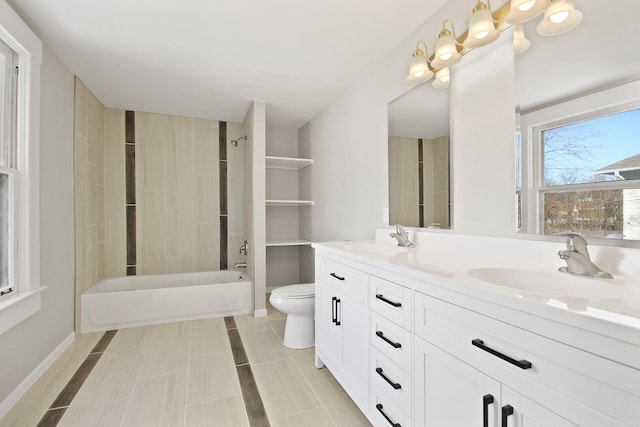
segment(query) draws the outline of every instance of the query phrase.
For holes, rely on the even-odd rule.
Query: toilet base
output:
[[[315,339],[314,320],[313,316],[297,316],[289,313],[287,316],[283,343],[285,347],[293,349],[303,349],[313,347],[315,343]]]

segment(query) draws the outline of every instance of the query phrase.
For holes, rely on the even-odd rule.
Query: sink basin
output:
[[[519,292],[557,298],[618,299],[629,295],[630,291],[617,279],[601,279],[558,272],[538,271],[503,268],[477,268],[466,271],[469,276],[492,284],[512,289]]]
[[[404,253],[408,251],[408,248],[404,247],[395,246],[382,244],[370,243],[362,243],[358,244],[352,244],[345,247],[346,250],[358,253],[369,255],[392,256],[396,255],[400,253]]]

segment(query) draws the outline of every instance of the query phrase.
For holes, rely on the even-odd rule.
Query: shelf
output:
[[[298,170],[303,168],[314,163],[312,159],[295,158],[281,157],[269,156],[265,156],[266,164],[266,169],[285,169]]]
[[[313,201],[305,200],[266,200],[266,205],[269,206],[310,206],[314,204],[314,202]]]
[[[299,239],[275,239],[273,240],[268,240],[266,244],[267,247],[274,247],[295,246],[301,246],[310,245],[311,243],[310,241]]]

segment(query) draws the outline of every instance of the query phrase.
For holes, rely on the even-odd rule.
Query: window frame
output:
[[[640,108],[640,80],[589,94],[525,113],[521,114],[522,156],[522,215],[523,228],[517,231],[537,234],[541,236],[550,236],[544,234],[544,194],[571,191],[585,191],[615,189],[640,189],[640,180],[615,181],[547,186],[543,185],[544,175],[542,132],[551,129]],[[611,246],[619,246],[640,247],[640,241],[617,239],[593,238],[589,238]]]
[[[39,197],[39,138],[40,116],[40,68],[42,60],[42,43],[38,38],[5,1],[0,0],[0,39],[17,53],[17,64],[19,68],[19,76],[17,82],[17,93],[15,164],[11,169],[13,223],[12,234],[14,247],[13,258],[13,281],[14,291],[0,298],[0,334],[2,334],[41,309],[41,292],[46,288],[40,284],[40,253],[39,224],[40,220]]]

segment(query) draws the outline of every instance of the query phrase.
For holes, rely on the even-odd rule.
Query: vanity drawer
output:
[[[371,380],[372,394],[382,393],[386,395],[390,401],[400,408],[407,414],[411,414],[412,402],[412,385],[411,376],[404,370],[390,359],[374,348],[371,348]]]
[[[372,275],[370,282],[370,306],[372,310],[392,321],[404,327],[406,330],[411,331],[413,319],[412,300],[412,290],[396,283]]]
[[[593,354],[453,304],[421,294],[415,293],[416,310],[415,329],[428,341],[500,381],[515,382],[520,389],[535,388],[535,384],[542,384],[602,413],[627,423],[640,418],[640,371]],[[548,402],[548,407],[553,407],[554,402]]]
[[[412,334],[400,326],[374,312],[371,312],[371,330],[370,341],[372,346],[376,349],[399,365],[403,369],[407,371],[411,371],[412,365],[412,351],[411,347],[412,341]]]
[[[380,427],[386,426],[401,427],[410,427],[412,424],[410,414],[406,413],[398,406],[384,393],[380,392],[374,388],[371,393],[371,412],[374,425]]]
[[[339,289],[359,302],[366,305],[367,301],[368,287],[368,273],[336,261],[326,258],[320,258],[320,280]]]

